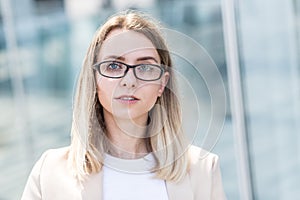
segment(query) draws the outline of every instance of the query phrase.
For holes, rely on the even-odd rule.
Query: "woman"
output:
[[[170,54],[157,25],[149,18],[137,12],[124,12],[111,17],[96,33],[87,52],[79,78],[74,99],[71,146],[65,148],[50,150],[44,153],[34,167],[27,182],[22,198],[24,200],[46,199],[57,200],[63,199],[110,200],[128,199],[185,200],[225,199],[220,173],[218,157],[197,147],[189,145],[181,129],[181,120],[179,104],[177,99]]]

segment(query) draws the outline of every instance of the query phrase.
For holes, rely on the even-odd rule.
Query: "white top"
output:
[[[167,193],[165,181],[154,177],[156,175],[150,170],[154,167],[155,162],[154,158],[152,154],[148,154],[148,155],[142,158],[138,159],[122,159],[108,155],[105,156],[105,160],[103,170],[103,200],[155,200],[168,200],[168,195]]]

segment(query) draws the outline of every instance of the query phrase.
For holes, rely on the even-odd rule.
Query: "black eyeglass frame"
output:
[[[161,66],[157,64],[147,64],[143,63],[134,65],[130,65],[119,61],[115,61],[107,60],[99,63],[94,64],[93,67],[99,74],[105,77],[110,78],[117,79],[125,77],[129,69],[133,69],[134,75],[138,80],[147,81],[155,81],[160,79],[165,72],[166,70]],[[148,65],[156,67],[160,69],[161,71],[161,72],[158,78],[149,80],[143,79],[138,77],[136,74],[135,68],[143,65]],[[121,64],[125,66],[126,66],[126,70],[125,70],[123,75],[121,76],[113,77],[102,74],[100,69],[100,65],[106,63],[114,63]]]

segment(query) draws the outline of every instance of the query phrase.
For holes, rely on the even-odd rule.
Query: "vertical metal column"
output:
[[[230,98],[232,117],[232,121],[234,133],[235,146],[235,150],[237,157],[237,161],[240,192],[240,199],[247,200],[252,200],[254,197],[253,192],[250,163],[249,156],[249,151],[246,132],[245,121],[244,105],[243,100],[241,78],[239,60],[238,44],[237,35],[236,24],[235,11],[235,4],[234,0],[222,0],[222,7],[223,27],[225,46],[226,57],[227,63],[228,75]]]

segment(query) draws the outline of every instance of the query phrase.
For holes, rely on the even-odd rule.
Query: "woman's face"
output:
[[[108,78],[96,73],[98,98],[103,107],[104,116],[110,115],[118,119],[129,119],[144,125],[148,117],[148,113],[154,105],[157,99],[161,95],[168,80],[169,73],[165,72],[159,80],[151,81],[145,81],[137,79],[134,74],[131,67],[123,78]],[[155,48],[149,39],[142,34],[132,31],[116,29],[109,33],[107,37],[104,41],[100,50],[97,62],[108,61],[119,61],[129,65],[146,64],[156,64],[160,65],[160,58]]]

